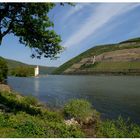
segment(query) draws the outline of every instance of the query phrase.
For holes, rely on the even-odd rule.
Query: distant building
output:
[[[89,58],[86,64],[87,65],[94,64],[96,61],[96,56],[93,57],[93,56]]]
[[[95,55],[92,59],[92,63],[93,65],[96,61],[96,59]]]
[[[38,65],[35,69],[35,77],[39,75],[39,67]]]

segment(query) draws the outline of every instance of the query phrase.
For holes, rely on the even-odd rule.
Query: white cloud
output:
[[[63,45],[65,47],[71,47],[76,45],[80,43],[89,37],[90,35],[95,34],[99,31],[98,30],[110,21],[127,12],[128,12],[137,7],[140,6],[140,4],[99,4],[94,10],[93,8],[93,13],[88,17],[84,24],[81,25],[76,32],[73,33]],[[77,12],[75,9],[75,12],[72,12],[68,14],[71,15]],[[79,7],[78,11],[82,9]],[[68,15],[67,17],[69,17]],[[111,26],[110,24],[109,26]]]
[[[70,18],[70,17],[74,15],[78,12],[82,10],[84,8],[86,8],[84,7],[90,5],[88,4],[77,4],[73,7],[71,7],[71,8],[64,16],[62,20],[64,21],[62,22],[64,22]]]

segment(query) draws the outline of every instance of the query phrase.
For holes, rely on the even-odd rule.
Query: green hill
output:
[[[31,65],[23,63],[18,61],[7,59],[5,57],[5,59],[7,62],[8,67],[9,71],[9,75],[12,70],[13,69],[17,67],[21,67],[19,66],[25,67],[29,67],[34,68],[37,66],[35,65]],[[40,73],[41,75],[50,74],[57,68],[55,67],[49,67],[43,66],[39,66],[40,68]]]
[[[140,38],[134,38],[115,44],[111,44],[96,46],[84,52],[65,63],[58,68],[52,73],[55,74],[86,74],[105,73],[140,73]],[[94,63],[89,62],[95,55],[99,60],[99,58],[104,56],[109,59],[106,59],[108,60],[102,58],[102,60],[97,61],[93,64]],[[121,56],[119,57],[117,59],[117,56]],[[109,57],[110,54],[110,59]]]

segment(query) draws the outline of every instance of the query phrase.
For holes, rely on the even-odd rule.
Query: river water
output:
[[[127,119],[129,116],[132,121],[140,124],[140,76],[89,76],[91,75],[85,76],[86,75],[80,76],[70,76],[60,75],[58,76],[54,75],[50,75],[46,77],[33,78],[29,78],[9,77],[8,79],[8,83],[12,88],[14,90],[22,94],[23,95],[32,95],[36,97],[41,101],[45,103],[50,107],[60,108],[69,100],[75,98],[81,98],[86,99],[91,102],[94,108],[101,113],[102,118],[108,118],[115,119],[120,115]]]

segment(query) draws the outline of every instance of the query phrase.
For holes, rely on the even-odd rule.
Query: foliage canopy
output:
[[[16,67],[12,69],[11,74],[11,75],[19,77],[24,77],[33,76],[34,74],[34,68],[30,67],[22,66],[18,66],[20,67]]]
[[[7,34],[11,34],[11,33],[18,37],[19,37],[19,42],[31,48],[32,52],[32,57],[35,58],[33,57],[41,58],[41,56],[47,57],[48,58],[52,58],[56,57],[57,54],[60,53],[63,47],[60,45],[61,39],[59,35],[57,35],[53,29],[54,24],[50,20],[48,16],[48,12],[56,5],[53,3],[0,3],[0,44],[2,44],[2,40]]]
[[[1,57],[0,58],[0,82],[2,82],[7,78],[8,70],[7,64],[5,60]]]

